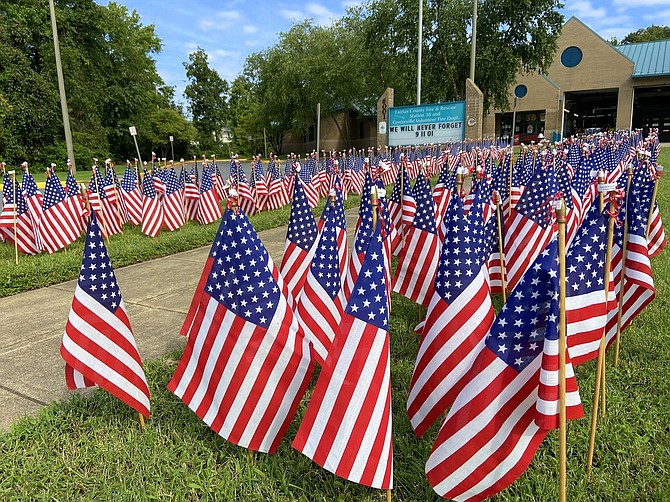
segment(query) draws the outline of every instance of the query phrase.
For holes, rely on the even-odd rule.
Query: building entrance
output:
[[[563,135],[568,136],[585,133],[590,134],[601,131],[614,130],[616,126],[618,91],[613,91],[583,92],[573,92],[565,93],[565,104],[563,128]]]
[[[650,128],[657,128],[659,132],[659,140],[662,142],[670,142],[670,86],[663,87],[635,88],[635,94],[633,112],[633,129],[642,128],[646,137]]]

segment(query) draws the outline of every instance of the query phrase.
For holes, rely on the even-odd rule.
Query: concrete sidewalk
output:
[[[0,432],[5,431],[22,416],[34,414],[42,407],[54,401],[68,399],[71,393],[65,385],[64,363],[59,353],[59,349],[77,281],[70,281],[61,284],[0,299],[0,309],[3,319],[0,337]],[[184,346],[186,340],[178,334],[186,314],[208,253],[209,246],[193,250],[121,268],[115,270],[121,292],[142,359],[147,361]],[[286,227],[279,227],[258,234],[275,262],[279,266],[286,237]],[[346,211],[350,246],[358,209],[353,208]]]

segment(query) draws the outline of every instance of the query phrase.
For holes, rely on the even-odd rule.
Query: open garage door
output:
[[[564,136],[610,130],[614,130],[616,125],[618,90],[611,91],[565,92],[565,99],[564,125],[563,132]]]
[[[670,86],[662,86],[660,87],[635,88],[635,94],[633,112],[633,128],[643,128],[645,136],[648,134],[650,128],[657,128],[659,131],[659,138],[661,142],[670,142]]]

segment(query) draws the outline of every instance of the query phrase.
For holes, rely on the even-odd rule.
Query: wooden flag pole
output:
[[[598,405],[599,395],[602,385],[602,399],[601,406],[604,416],[605,412],[605,354],[607,329],[604,325],[599,345],[594,390],[593,404],[587,461],[587,479],[589,479],[593,460],[595,437],[598,414]],[[606,311],[608,303],[611,266],[611,258],[613,243],[614,226],[615,220],[614,209],[614,204],[610,199],[609,210],[610,209],[608,227],[606,257],[604,267],[604,288]],[[601,196],[604,195],[604,191],[600,191]]]
[[[378,213],[377,215],[378,205],[378,196],[377,189],[376,185],[373,185],[370,196],[371,201],[372,213],[373,233],[375,232],[378,219]],[[386,490],[386,496],[387,502],[390,502],[392,498],[391,494],[391,490],[390,488]],[[401,206],[401,215],[402,213],[402,204]],[[404,179],[404,174],[401,179]],[[404,247],[404,241],[403,243],[403,249]],[[402,196],[401,201],[402,203]],[[403,236],[404,239],[404,233]]]
[[[625,196],[625,212],[623,238],[623,245],[621,265],[621,269],[619,279],[620,288],[618,300],[617,323],[617,328],[615,342],[614,367],[618,365],[622,319],[624,295],[624,291],[625,269],[626,265],[628,248],[627,244],[629,227],[628,223],[629,217],[629,209],[628,205],[630,188],[633,174],[633,166],[629,163],[627,170],[627,184]]]
[[[561,198],[557,203],[558,241],[559,269],[559,380],[559,496],[560,502],[566,502],[566,481],[567,447],[566,434],[567,430],[566,415],[566,370],[565,366],[566,342],[566,269],[565,259],[566,255],[566,237],[565,233],[566,215],[566,204]]]
[[[656,171],[657,171],[654,176],[654,186],[651,199],[650,207],[648,215],[648,219],[647,223],[645,236],[648,238],[651,226],[654,208],[656,202],[658,183],[659,177],[663,171],[663,166],[658,165]]]
[[[494,193],[494,201],[496,208],[497,230],[497,234],[499,250],[499,256],[502,296],[505,303],[507,299],[507,291],[506,274],[504,252],[504,246],[502,232],[502,216],[500,196],[496,190]]]
[[[13,209],[13,232],[14,236],[15,258],[15,264],[18,264],[18,251],[17,228],[17,196],[15,176],[15,172],[16,171],[12,170],[8,172],[11,176],[12,181],[13,197],[14,206]]]

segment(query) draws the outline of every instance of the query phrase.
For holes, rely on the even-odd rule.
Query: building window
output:
[[[360,121],[359,124],[359,139],[365,139],[365,123],[362,121]]]
[[[310,125],[308,129],[308,137],[307,141],[315,141],[315,127],[314,125]]]
[[[570,68],[576,67],[581,61],[583,56],[581,49],[575,46],[572,46],[567,48],[562,52],[561,57],[561,62],[565,67]]]

